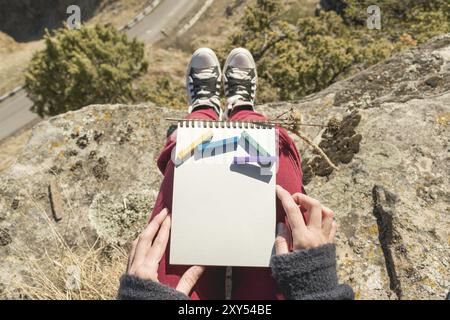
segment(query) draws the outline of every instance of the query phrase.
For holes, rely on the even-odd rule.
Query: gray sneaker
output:
[[[231,51],[224,66],[223,73],[223,77],[226,101],[225,115],[228,117],[234,109],[238,107],[244,109],[248,109],[253,110],[256,96],[257,78],[257,71],[255,62],[251,54],[247,49],[241,48],[236,48]]]
[[[189,113],[199,108],[206,108],[210,107],[214,109],[221,118],[222,112],[220,105],[220,97],[221,75],[220,64],[216,55],[210,48],[200,48],[194,52],[187,69],[186,76],[186,86],[189,104]]]

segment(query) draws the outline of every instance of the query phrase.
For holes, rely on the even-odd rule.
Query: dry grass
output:
[[[218,48],[227,42],[229,35],[238,28],[237,22],[240,20],[244,13],[246,5],[252,1],[250,0],[235,0],[231,1],[227,0],[215,0],[212,6],[207,9],[206,11],[192,28],[180,37],[173,39],[168,39],[162,42],[163,47],[170,47],[178,49],[190,54],[200,47]],[[227,12],[227,6],[232,6],[232,15],[228,17]]]
[[[89,248],[70,248],[66,245],[61,244],[59,255],[52,255],[47,252],[44,257],[38,259],[33,257],[33,253],[29,249],[17,253],[23,263],[24,267],[30,271],[24,276],[22,281],[14,284],[21,296],[26,299],[39,300],[107,300],[116,299],[120,276],[122,275],[125,269],[127,256],[125,251],[117,246],[100,245],[97,243]]]
[[[300,0],[302,1],[294,0],[285,0],[284,2],[287,6],[288,7],[287,18],[294,22],[301,17],[310,16],[314,15],[316,7],[320,1],[318,0]]]
[[[178,109],[185,109],[187,105],[186,93],[184,84],[185,70],[191,54],[173,48],[165,49],[155,45],[146,45],[146,55],[149,62],[148,72],[136,81],[135,85],[140,88],[140,93],[138,98],[139,102],[151,101],[158,105]]]
[[[20,85],[24,82],[24,73],[26,68],[34,53],[43,48],[43,41],[35,41],[27,43],[17,43],[10,37],[3,33],[0,33],[0,96]]]
[[[88,24],[98,24],[96,23],[105,24],[111,24],[116,27],[120,27],[124,25],[129,22],[133,17],[139,13],[149,4],[149,0],[145,1],[141,0],[122,0],[110,1],[104,0],[98,9],[94,17],[90,20]]]
[[[156,78],[160,76],[169,74],[173,78],[177,85],[184,85],[185,79],[186,66],[192,54],[173,48],[165,49],[157,46],[147,45],[146,48],[146,54],[149,64],[148,73],[141,78]]]
[[[13,164],[16,159],[17,155],[21,152],[31,136],[31,131],[32,130],[28,129],[16,135],[6,139],[0,142],[0,173],[7,169]]]
[[[43,244],[42,248],[36,250],[37,243],[31,246],[19,244],[11,249],[15,259],[22,269],[22,275],[14,280],[6,291],[6,296],[25,299],[38,300],[105,300],[116,299],[120,276],[124,273],[128,256],[126,250],[118,245],[108,244],[98,239],[94,241],[88,241],[89,237],[80,227],[78,236],[80,244],[71,246],[63,235],[69,228],[78,227],[67,223],[62,232],[58,230],[54,222],[40,205],[35,201],[31,195],[26,194],[38,214],[35,218],[45,223],[44,228],[49,232],[47,240]],[[70,215],[76,214],[72,208],[69,200],[67,209],[70,213],[67,221],[70,221]]]

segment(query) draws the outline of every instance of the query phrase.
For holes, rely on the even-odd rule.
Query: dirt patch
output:
[[[4,171],[10,167],[15,161],[17,156],[23,149],[31,136],[31,130],[26,130],[16,135],[11,137],[0,142],[0,172]]]

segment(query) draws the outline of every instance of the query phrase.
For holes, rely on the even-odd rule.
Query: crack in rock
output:
[[[376,218],[377,224],[378,225],[379,239],[385,261],[385,263],[390,283],[390,288],[396,295],[398,299],[401,299],[403,295],[400,280],[398,276],[394,259],[393,246],[401,240],[394,228],[393,221],[393,217],[395,210],[396,196],[381,186],[375,185],[372,191],[373,200],[374,204],[373,209],[373,213]],[[406,254],[405,250],[403,253]]]

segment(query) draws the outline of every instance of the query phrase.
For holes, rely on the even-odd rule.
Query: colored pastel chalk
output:
[[[256,163],[264,163],[262,164],[272,163],[276,162],[278,159],[278,157],[274,156],[244,156],[242,157],[234,157],[234,159],[233,163],[236,164]]]
[[[191,155],[195,148],[201,144],[212,139],[213,135],[213,134],[212,130],[209,130],[201,135],[200,137],[195,140],[187,147],[181,151],[177,154],[177,158],[181,160],[185,159],[186,157]]]
[[[234,151],[237,146],[237,145],[239,138],[238,136],[234,137],[221,140],[215,141],[206,142],[199,145],[198,148],[200,152],[210,151],[221,148],[222,150],[228,146],[233,146]]]
[[[241,134],[242,138],[251,146],[257,151],[259,155],[267,157],[270,157],[270,154],[255,140],[245,131],[244,130]]]

